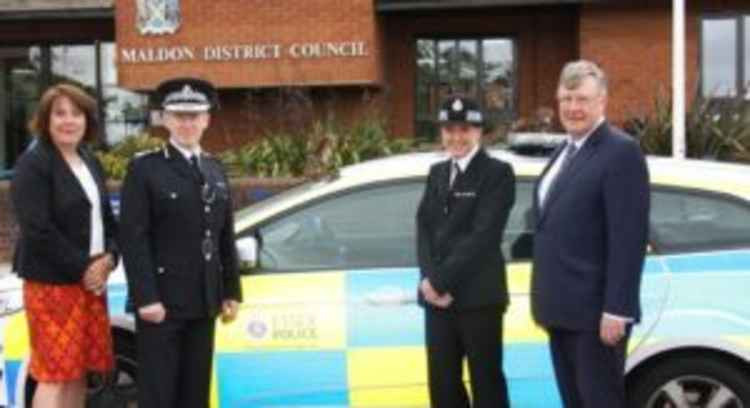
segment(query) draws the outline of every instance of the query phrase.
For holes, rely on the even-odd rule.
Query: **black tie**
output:
[[[460,174],[461,172],[460,168],[457,162],[456,161],[452,161],[452,165],[449,183],[449,189],[452,189],[456,179]]]
[[[192,155],[190,158],[191,167],[193,171],[195,179],[199,184],[203,184],[204,182],[204,177],[200,167],[199,161],[197,155]]]

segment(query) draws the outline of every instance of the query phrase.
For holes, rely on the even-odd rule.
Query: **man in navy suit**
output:
[[[505,264],[500,246],[505,226],[515,199],[515,177],[510,164],[491,157],[480,145],[483,121],[481,109],[475,100],[463,97],[452,97],[443,103],[439,112],[441,140],[449,159],[432,165],[417,216],[417,242],[420,271],[419,300],[425,311],[425,330],[427,350],[430,399],[432,408],[469,408],[469,398],[462,379],[463,359],[468,360],[472,389],[472,407],[477,408],[505,408],[509,406],[506,381],[502,369],[502,317],[508,303]]]
[[[624,364],[630,327],[640,319],[639,290],[648,237],[649,179],[647,167],[638,143],[628,135],[610,125],[604,118],[607,99],[607,81],[604,73],[595,63],[577,60],[566,65],[562,71],[557,92],[560,119],[569,139],[552,157],[537,184],[534,195],[535,226],[532,290],[532,314],[537,323],[547,330],[559,390],[566,408],[625,408]]]

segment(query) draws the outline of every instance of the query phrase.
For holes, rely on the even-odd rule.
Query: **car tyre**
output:
[[[750,408],[750,384],[747,380],[748,373],[730,360],[714,356],[693,356],[667,359],[650,368],[635,379],[629,391],[628,408],[650,408],[699,407],[714,406],[724,408]]]

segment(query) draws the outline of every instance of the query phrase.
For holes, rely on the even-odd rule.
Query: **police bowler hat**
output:
[[[453,96],[446,99],[441,105],[438,114],[438,124],[442,125],[451,123],[468,124],[479,127],[483,126],[483,115],[478,103],[472,98],[461,96]]]

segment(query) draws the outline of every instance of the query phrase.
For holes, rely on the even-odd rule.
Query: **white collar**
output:
[[[568,134],[567,137],[567,144],[574,143],[578,151],[590,137],[601,125],[606,119],[602,116],[596,122],[593,127],[589,130],[585,136],[577,140],[573,140],[572,136]]]
[[[469,165],[471,161],[477,153],[479,151],[480,145],[478,142],[477,145],[466,155],[459,159],[451,159],[451,161],[457,163],[461,172],[465,172]]]
[[[199,146],[192,150],[184,148],[171,138],[170,137],[169,143],[185,157],[185,159],[189,161],[194,155],[200,158],[202,151],[201,147]]]

